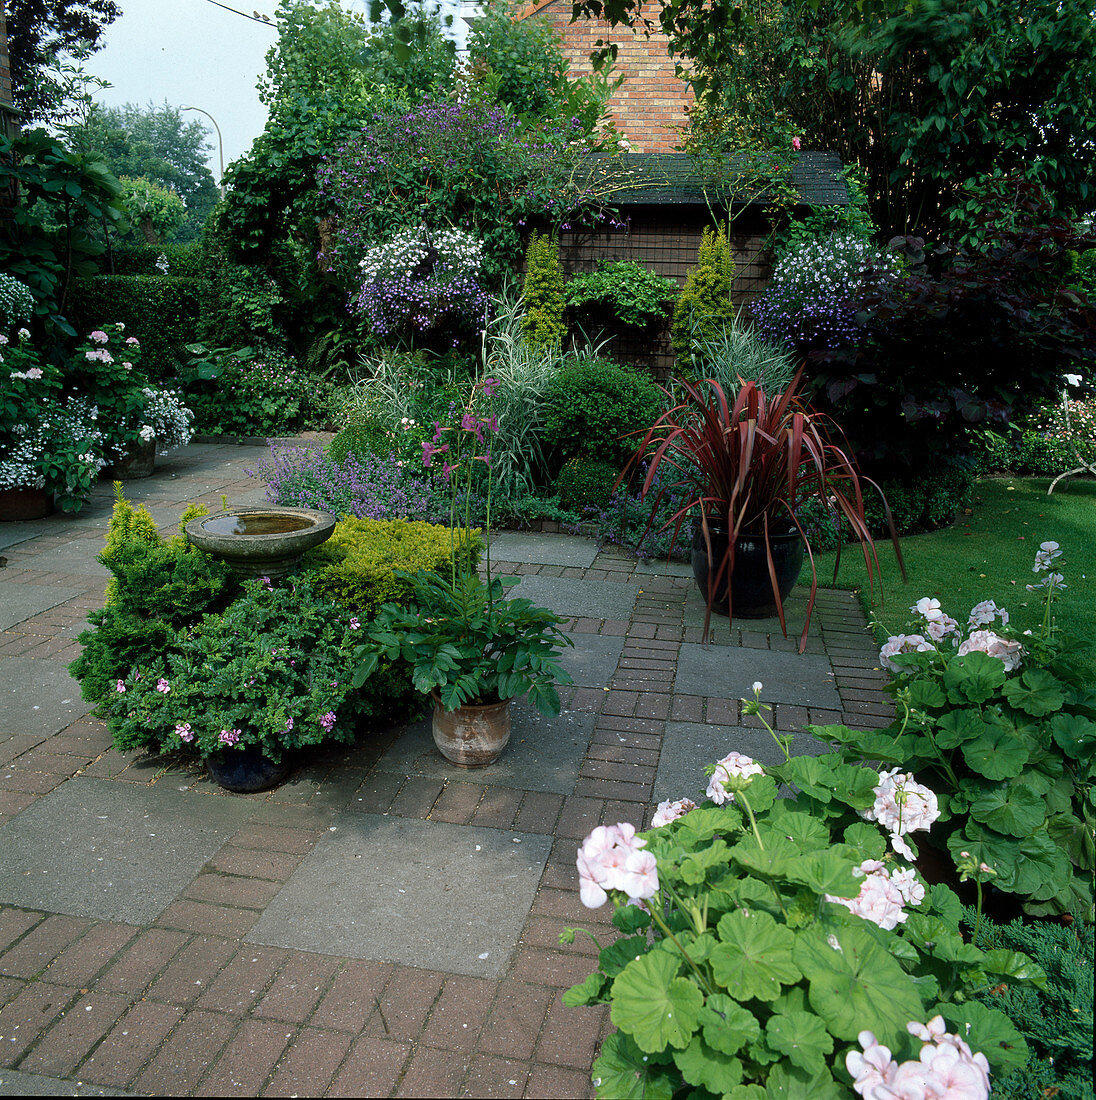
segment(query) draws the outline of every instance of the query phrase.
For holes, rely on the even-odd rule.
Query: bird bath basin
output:
[[[277,578],[287,573],[306,551],[330,538],[336,522],[335,517],[325,512],[302,508],[270,507],[241,508],[192,519],[186,524],[185,533],[191,544],[208,553],[224,560],[237,575],[245,578],[263,576]]]

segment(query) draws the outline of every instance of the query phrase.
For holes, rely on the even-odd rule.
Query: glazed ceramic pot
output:
[[[761,536],[742,535],[736,540],[734,568],[731,579],[734,618],[764,618],[776,616],[778,612],[768,571],[765,541]],[[787,598],[798,578],[804,558],[804,546],[798,532],[769,536],[779,593],[782,601]],[[710,563],[702,531],[698,528],[692,540],[692,569],[702,594],[707,599],[710,572],[718,567],[727,549],[727,532],[709,527],[712,556]],[[725,576],[714,592],[712,610],[724,615],[728,614],[728,590]]]

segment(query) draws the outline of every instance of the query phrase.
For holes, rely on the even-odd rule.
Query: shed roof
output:
[[[709,165],[687,153],[633,153],[620,155],[592,154],[591,159],[591,174],[598,173],[604,181],[618,175],[624,186],[611,194],[614,205],[703,205],[725,201],[729,195],[736,205],[770,201],[772,194],[763,186],[749,194],[733,195],[731,181],[748,172],[746,158],[730,157],[725,166]],[[847,205],[850,201],[840,158],[833,152],[802,151],[791,168],[800,203],[821,206]]]

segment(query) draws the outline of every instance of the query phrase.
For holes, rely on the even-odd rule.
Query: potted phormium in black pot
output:
[[[744,381],[730,397],[712,378],[696,383],[677,379],[665,392],[671,405],[647,431],[620,479],[643,472],[642,495],[653,494],[655,510],[665,493],[684,493],[685,500],[665,526],[674,526],[675,537],[687,515],[695,518],[694,571],[706,600],[704,632],[707,636],[712,610],[741,617],[777,615],[786,634],[783,602],[798,577],[805,551],[811,563],[812,581],[800,648],[804,649],[817,589],[813,552],[796,512],[811,498],[819,501],[861,545],[871,582],[880,565],[865,518],[862,485],[878,486],[860,475],[848,453],[830,439],[828,418],[812,409],[795,394],[802,377],[802,368],[783,392],[767,395],[754,381]],[[905,571],[886,500],[884,504],[899,565]]]

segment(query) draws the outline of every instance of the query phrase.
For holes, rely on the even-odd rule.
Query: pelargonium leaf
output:
[[[651,1062],[628,1035],[623,1033],[611,1033],[603,1042],[600,1055],[594,1062],[591,1075],[597,1097],[618,1100],[673,1100],[677,1075],[667,1072],[664,1066]]]
[[[697,1017],[703,1002],[703,996],[693,981],[677,976],[683,960],[666,952],[654,951],[630,962],[615,979],[612,988],[611,1020],[619,1029],[629,1034],[644,1052],[657,1053],[671,1046],[680,1049],[688,1045],[697,1026]]]
[[[965,655],[951,658],[943,676],[943,684],[947,691],[949,701],[956,703],[981,703],[991,698],[1005,683],[1006,675],[1003,660],[978,651],[974,651]]]
[[[936,743],[940,748],[950,750],[965,742],[973,740],[986,733],[987,724],[978,711],[968,708],[960,708],[944,714],[938,721],[935,735]]]
[[[753,997],[770,1002],[778,996],[782,985],[790,985],[799,980],[801,974],[791,955],[796,935],[785,926],[778,924],[772,916],[760,910],[737,910],[722,917],[717,926],[720,943],[711,953],[710,958],[716,980],[735,1000],[746,1001]]]
[[[1005,1075],[1025,1064],[1027,1057],[1027,1042],[1003,1012],[988,1007],[977,1001],[968,1001],[961,1004],[938,1005],[936,1011],[942,1014],[952,1031],[967,1043],[973,1052],[981,1052],[988,1059],[993,1077]]]
[[[1047,670],[1035,668],[1026,670],[1019,679],[1012,679],[1005,685],[1003,693],[1010,705],[1035,717],[1041,717],[1060,709],[1065,699],[1062,683]]]
[[[970,807],[971,816],[1001,833],[1016,837],[1025,836],[1039,828],[1045,819],[1046,808],[1044,800],[1034,793],[1019,778],[1011,783],[995,787],[978,797]]]
[[[766,1095],[770,1098],[781,1098],[781,1100],[843,1100],[848,1095],[834,1080],[829,1070],[825,1067],[813,1072],[805,1071],[793,1066],[787,1066],[782,1063],[773,1067],[766,1084]]]
[[[704,1041],[713,1049],[729,1055],[735,1054],[745,1045],[757,1039],[760,1034],[760,1026],[755,1016],[732,998],[724,994],[710,994],[699,1014],[698,1020],[703,1032]]]
[[[773,1015],[766,1023],[767,1042],[771,1048],[787,1056],[793,1065],[812,1073],[825,1068],[827,1056],[832,1053],[834,1045],[832,1037],[819,1017],[808,1011]]]
[[[716,1095],[722,1095],[741,1082],[743,1069],[741,1061],[735,1057],[709,1047],[699,1035],[695,1035],[687,1048],[674,1052],[674,1061],[686,1083],[704,1088]]]
[[[1051,719],[1050,726],[1055,743],[1070,758],[1078,760],[1091,759],[1096,749],[1096,723],[1080,716],[1059,713]]]
[[[978,774],[995,781],[1012,778],[1020,774],[1030,755],[1027,748],[1010,737],[1000,727],[990,726],[983,735],[962,745],[961,750],[967,765]]]
[[[810,1005],[837,1038],[853,1041],[861,1030],[871,1030],[883,1044],[894,1047],[905,1038],[907,1022],[917,1018],[923,1007],[921,997],[910,977],[868,931],[859,927],[834,925],[828,933],[819,928],[806,929],[795,938],[794,960],[808,980]]]
[[[595,971],[585,979],[564,992],[561,999],[564,1005],[570,1007],[582,1006],[600,1003],[603,991],[608,983],[607,977],[599,971]]]

